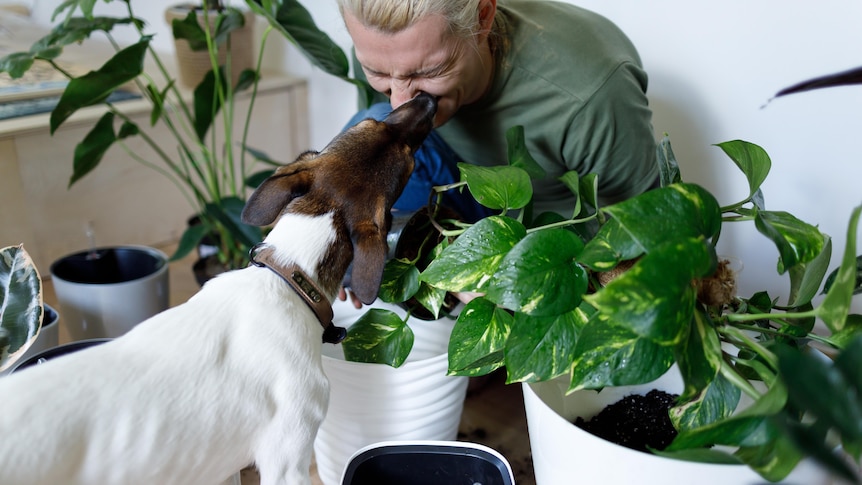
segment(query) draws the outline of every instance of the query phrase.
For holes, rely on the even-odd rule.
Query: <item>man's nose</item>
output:
[[[394,109],[406,102],[414,98],[419,92],[419,91],[410,80],[396,80],[398,79],[392,81],[391,87],[390,102],[393,108]]]

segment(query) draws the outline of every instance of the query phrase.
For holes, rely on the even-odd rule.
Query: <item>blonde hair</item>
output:
[[[451,32],[457,36],[464,38],[470,38],[478,33],[479,25],[479,6],[480,0],[336,0],[342,15],[348,12],[365,26],[388,33],[395,33],[409,27],[427,15],[441,15],[447,20]]]

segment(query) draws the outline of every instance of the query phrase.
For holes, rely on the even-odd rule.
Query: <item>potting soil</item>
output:
[[[575,425],[601,438],[638,451],[649,452],[648,448],[663,450],[676,437],[677,433],[670,420],[668,411],[675,404],[678,395],[652,389],[646,396],[633,394],[625,397],[619,401],[606,407],[597,415],[587,421],[580,417],[575,421]]]

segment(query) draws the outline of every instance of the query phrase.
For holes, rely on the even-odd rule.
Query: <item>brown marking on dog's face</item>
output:
[[[299,213],[315,216],[333,212],[337,234],[335,243],[318,269],[320,284],[328,291],[336,291],[349,264],[353,259],[352,290],[365,304],[371,303],[377,296],[387,252],[386,237],[390,227],[392,206],[403,190],[413,169],[415,152],[431,131],[437,102],[432,96],[423,93],[395,110],[383,121],[365,120],[341,133],[320,152],[305,152],[293,163],[281,167],[251,195],[241,216],[244,223],[261,226],[271,224],[284,212]]]

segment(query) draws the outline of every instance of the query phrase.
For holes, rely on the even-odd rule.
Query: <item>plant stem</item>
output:
[[[733,367],[723,360],[719,370],[719,371],[726,379],[741,390],[746,394],[756,400],[761,395],[748,380],[739,375]]]
[[[807,318],[812,318],[817,316],[817,312],[813,310],[802,312],[795,312],[790,314],[784,313],[730,313],[723,316],[727,321],[734,322],[747,322],[761,320],[766,320],[775,321],[780,323],[787,324],[785,319],[790,318],[796,319]]]
[[[267,24],[267,26],[263,33],[261,38],[259,51],[255,69],[255,79],[253,83],[249,107],[243,129],[241,141],[241,150],[240,159],[241,173],[244,179],[248,173],[246,165],[246,147],[252,116],[252,109],[255,103],[258,92],[264,54],[264,49],[269,35],[273,29],[271,25]],[[243,185],[245,184],[243,179]]]
[[[739,343],[740,347],[747,347],[759,355],[771,367],[776,370],[778,369],[778,357],[753,339],[743,331],[733,326],[724,325],[717,328],[718,332]]]

